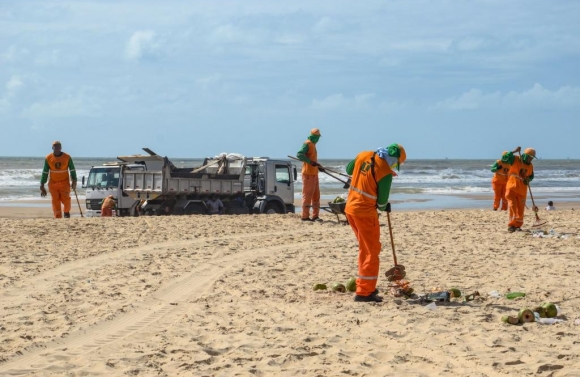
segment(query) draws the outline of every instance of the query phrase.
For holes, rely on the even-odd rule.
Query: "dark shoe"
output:
[[[66,212],[64,212],[64,218],[70,218],[70,213]]]
[[[363,296],[355,295],[354,300],[356,302],[381,302],[383,301],[382,297],[375,294],[372,294],[368,296]]]
[[[301,218],[301,221],[306,221],[304,222],[309,221],[307,222],[314,221],[309,218]]]
[[[518,227],[516,228],[515,229],[516,232],[520,232],[523,230],[519,227]]]
[[[513,226],[509,226],[508,228],[508,232],[512,233],[514,232],[516,228]]]
[[[317,216],[317,217],[312,218],[311,221],[316,222],[323,222],[323,220]]]
[[[377,290],[376,288],[371,294],[371,295],[375,295],[376,296],[379,292],[378,288]]]
[[[493,211],[497,211],[497,208],[493,208]]]

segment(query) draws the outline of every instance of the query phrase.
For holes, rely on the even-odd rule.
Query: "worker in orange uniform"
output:
[[[319,216],[320,208],[320,194],[318,172],[324,170],[318,162],[316,145],[322,135],[317,127],[311,130],[309,136],[300,149],[297,154],[297,158],[303,162],[302,173],[302,212],[301,221],[322,221]],[[310,218],[310,209],[312,206],[312,218]]]
[[[77,181],[76,170],[72,158],[66,153],[62,152],[62,146],[60,141],[54,141],[52,144],[53,153],[46,156],[40,184],[41,197],[45,197],[47,192],[44,186],[47,181],[52,200],[52,207],[55,218],[62,218],[64,208],[64,218],[70,218],[71,201],[70,194],[71,189],[76,190]],[[72,183],[68,181],[72,177]]]
[[[511,166],[509,159],[507,155],[507,151],[503,151],[501,159],[497,160],[491,168],[491,170],[494,174],[492,181],[492,188],[494,192],[494,197],[493,208],[494,212],[500,208],[500,201],[501,203],[501,210],[508,210],[508,204],[507,199],[505,195],[508,178],[508,173]]]
[[[113,195],[109,195],[104,199],[103,200],[101,208],[101,217],[110,217],[114,216],[112,211],[116,208],[116,203]]]
[[[534,179],[534,175],[532,161],[536,156],[536,151],[532,148],[526,148],[521,156],[515,156],[514,153],[519,152],[522,148],[518,146],[513,152],[507,152],[508,160],[512,164],[508,173],[508,181],[506,187],[506,196],[509,206],[509,215],[508,232],[520,231],[524,221],[525,204],[529,183]],[[535,205],[533,209],[535,213],[539,210]]]
[[[345,211],[349,223],[355,234],[359,243],[358,272],[356,283],[356,293],[354,300],[358,302],[381,302],[383,298],[378,295],[376,287],[379,273],[379,256],[381,248],[380,237],[380,227],[377,210],[390,212],[390,205],[388,201],[393,177],[397,175],[393,169],[399,170],[400,165],[406,160],[406,151],[400,144],[392,144],[385,148],[380,148],[376,151],[365,151],[358,154],[355,159],[349,162],[346,169],[347,174],[352,175]]]

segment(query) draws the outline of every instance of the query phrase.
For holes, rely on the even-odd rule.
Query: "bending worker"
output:
[[[356,283],[356,293],[354,300],[358,302],[382,302],[382,297],[378,296],[377,283],[379,271],[379,256],[381,248],[380,237],[380,226],[377,214],[377,210],[390,212],[390,203],[388,203],[392,179],[396,174],[393,169],[399,170],[399,166],[406,160],[406,152],[400,144],[392,144],[386,148],[380,148],[376,151],[365,151],[358,154],[347,166],[346,170],[347,174],[352,175],[345,211],[349,223],[359,243],[358,272]]]
[[[323,170],[317,162],[317,152],[316,145],[321,136],[320,132],[318,128],[313,128],[310,132],[309,136],[300,149],[297,154],[297,158],[303,162],[302,173],[302,212],[301,221],[323,221],[319,218],[320,206],[320,194],[318,172]],[[310,218],[310,207],[312,207],[312,218]]]
[[[76,191],[77,178],[73,160],[67,153],[62,152],[62,147],[60,141],[54,141],[52,144],[53,153],[46,156],[40,184],[41,197],[48,195],[44,185],[48,180],[48,188],[50,192],[52,200],[52,207],[55,218],[63,218],[62,211],[64,206],[64,218],[70,218],[71,201],[70,194],[71,188]],[[72,183],[69,183],[69,172],[72,179]]]
[[[113,195],[110,195],[103,199],[101,209],[101,217],[110,217],[114,216],[112,211],[116,208],[116,203]]]
[[[508,204],[507,199],[505,195],[508,178],[508,173],[511,166],[509,162],[509,158],[506,151],[504,151],[500,160],[497,160],[491,168],[491,172],[495,173],[492,179],[492,188],[494,192],[494,197],[493,208],[494,212],[500,208],[500,201],[501,203],[501,210],[508,210]]]
[[[536,151],[532,148],[526,148],[521,157],[513,155],[516,152],[520,152],[521,148],[519,146],[512,152],[507,153],[509,161],[512,164],[508,174],[508,180],[506,188],[506,196],[509,206],[509,215],[508,232],[520,231],[524,221],[525,204],[527,194],[528,186],[534,177],[532,161],[536,156]],[[538,208],[534,206],[533,211],[537,212]]]

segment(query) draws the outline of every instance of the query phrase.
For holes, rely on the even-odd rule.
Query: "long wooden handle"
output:
[[[75,194],[76,199],[79,209],[81,216],[82,217],[84,217],[83,214],[80,204],[79,199],[78,201],[78,196],[76,192],[76,188],[74,189],[73,190],[73,191]]]
[[[391,213],[387,212],[387,217],[389,229],[390,238],[392,249],[393,256],[394,260],[394,265],[396,268],[397,264],[397,260],[395,250],[394,242],[393,238],[392,229],[390,218],[390,214]]]
[[[319,166],[323,168],[323,169],[328,171],[332,173],[338,174],[347,178],[351,178],[349,175],[339,172],[321,165]],[[288,157],[294,160],[304,162],[293,156],[288,155],[287,157]]]

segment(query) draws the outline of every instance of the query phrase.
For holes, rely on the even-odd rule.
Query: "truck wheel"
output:
[[[275,203],[267,203],[264,212],[266,214],[282,214],[284,213],[279,204]]]

